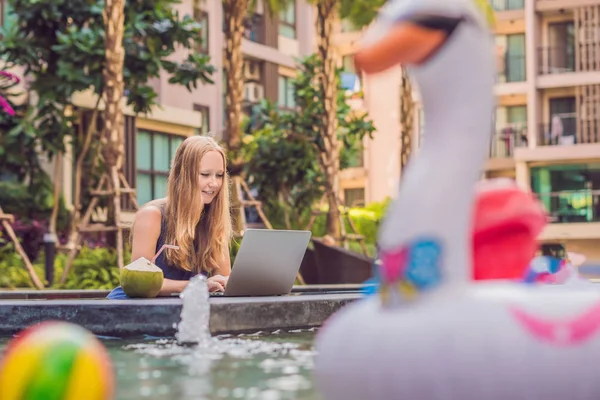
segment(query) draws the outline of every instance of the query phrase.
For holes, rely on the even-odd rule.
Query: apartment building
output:
[[[495,89],[497,101],[490,155],[485,172],[486,177],[512,177],[522,186],[532,190],[543,202],[551,217],[551,222],[540,238],[544,241],[559,241],[565,243],[570,251],[580,251],[593,261],[600,261],[600,0],[489,0],[496,11],[495,41],[497,46],[498,74]],[[394,181],[398,180],[399,172],[392,169],[398,164],[400,130],[397,122],[399,94],[399,72],[394,71],[363,83],[365,98],[357,107],[367,110],[373,117],[378,129],[374,139],[365,141],[364,165],[345,172],[341,185],[351,203],[361,193],[365,202],[376,201],[395,194]],[[340,32],[338,41],[342,55],[351,56],[356,33]],[[413,144],[416,150],[423,133],[423,113],[417,109]]]
[[[135,115],[131,109],[124,106],[126,150],[125,173],[130,184],[137,189],[138,202],[142,204],[152,199],[164,196],[170,163],[177,147],[185,137],[199,133],[210,133],[220,138],[224,128],[224,118],[225,78],[223,72],[223,63],[225,40],[223,32],[223,14],[221,1],[198,2],[200,8],[194,9],[194,0],[184,0],[176,7],[182,15],[192,15],[202,26],[202,44],[197,51],[211,55],[211,62],[219,71],[213,76],[214,84],[201,86],[189,93],[186,88],[170,85],[166,74],[151,82],[158,95],[158,105],[147,115]],[[245,84],[244,99],[244,109],[249,110],[252,105],[265,98],[278,103],[282,108],[292,108],[294,100],[290,78],[296,74],[296,60],[313,52],[315,47],[314,32],[314,9],[304,1],[297,0],[276,16],[271,16],[259,1],[253,14],[246,19],[246,31],[242,46],[245,58],[244,75]],[[72,154],[67,154],[63,171],[64,193],[67,203],[71,203],[73,172]],[[86,92],[75,95],[74,104],[84,109],[92,109],[95,102],[95,96]],[[10,21],[7,0],[0,0],[0,23]],[[187,56],[183,50],[174,56],[182,59]]]
[[[399,67],[374,76],[357,76],[354,66],[353,55],[363,32],[355,28],[346,21],[340,21],[336,26],[333,42],[335,44],[340,66],[347,81],[351,83],[348,87],[349,104],[357,112],[367,112],[377,129],[372,138],[364,138],[362,157],[358,157],[350,168],[342,170],[339,184],[341,197],[347,206],[359,206],[374,201],[380,201],[396,193],[400,175],[400,126],[399,122],[400,98],[400,83],[401,71]],[[359,81],[356,85],[350,76]]]

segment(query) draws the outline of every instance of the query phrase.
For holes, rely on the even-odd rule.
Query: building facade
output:
[[[135,115],[130,108],[124,106],[126,153],[124,170],[129,183],[137,189],[138,202],[142,204],[150,200],[164,196],[170,163],[178,145],[188,136],[200,133],[221,137],[225,124],[224,101],[226,88],[223,69],[225,39],[223,31],[223,18],[222,3],[218,1],[197,2],[199,8],[194,8],[194,0],[184,0],[176,6],[180,14],[193,16],[201,25],[202,42],[197,51],[210,55],[212,64],[218,70],[212,77],[214,84],[202,85],[190,92],[186,88],[169,84],[167,74],[163,72],[160,77],[150,82],[157,93],[157,105],[148,115]],[[244,74],[244,110],[249,110],[252,105],[265,98],[277,103],[281,108],[294,108],[294,100],[291,79],[296,73],[297,59],[313,53],[315,47],[314,9],[304,1],[296,0],[274,17],[264,9],[262,1],[258,2],[253,14],[247,18],[242,48],[245,57]],[[64,157],[63,180],[63,191],[67,205],[72,203],[73,154],[68,154]],[[96,102],[95,96],[87,91],[74,95],[73,104],[82,109],[92,109]],[[9,24],[12,17],[7,0],[0,0],[0,24]],[[183,60],[187,55],[183,49],[173,56]],[[54,167],[48,163],[47,169],[50,174]],[[86,125],[85,112],[81,123]],[[126,208],[131,208],[131,204],[125,204]]]
[[[591,260],[600,262],[600,0],[489,0],[496,11],[495,41],[497,46],[498,72],[495,88],[497,107],[493,120],[494,130],[484,177],[511,177],[523,187],[532,190],[543,202],[552,220],[541,236],[542,241],[562,241],[570,251],[582,252]],[[363,82],[364,99],[356,106],[369,112],[378,128],[373,140],[365,140],[364,165],[345,172],[341,185],[349,205],[361,194],[363,202],[379,201],[388,196],[394,196],[399,175],[399,126],[398,121],[400,72],[395,70]],[[342,56],[350,57],[358,35],[354,32],[339,32],[338,42]],[[423,139],[423,112],[416,109],[413,149],[418,152],[418,142]],[[414,96],[418,103],[418,92]]]

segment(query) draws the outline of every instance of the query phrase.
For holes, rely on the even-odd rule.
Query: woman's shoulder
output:
[[[159,204],[155,204],[147,203],[138,210],[135,215],[135,225],[139,224],[148,227],[152,226],[156,226],[160,227],[162,219],[162,208]]]

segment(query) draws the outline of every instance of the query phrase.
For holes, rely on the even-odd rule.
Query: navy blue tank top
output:
[[[163,270],[164,279],[179,280],[189,280],[198,273],[185,270],[172,265],[166,259],[165,249],[159,256],[155,261],[155,265],[156,265]],[[165,240],[166,224],[162,206],[161,209],[161,231],[159,237],[157,241],[155,253],[165,244]],[[202,275],[208,276],[203,270]],[[196,247],[194,251],[197,251]]]

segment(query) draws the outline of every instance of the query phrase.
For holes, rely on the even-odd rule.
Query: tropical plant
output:
[[[341,230],[339,214],[339,198],[338,175],[340,167],[339,155],[342,146],[337,127],[338,123],[336,107],[338,87],[336,75],[337,57],[332,43],[335,23],[339,20],[349,18],[353,23],[356,21],[364,25],[366,20],[371,21],[384,0],[309,0],[316,8],[317,57],[319,58],[318,88],[323,105],[321,112],[317,114],[318,126],[322,133],[324,151],[321,156],[325,168],[325,186],[327,202],[329,206],[327,218],[327,231],[329,235],[339,239]]]
[[[298,67],[299,71],[293,82],[295,100],[299,110],[294,112],[281,111],[268,102],[264,102],[255,108],[252,119],[247,128],[245,155],[247,162],[247,172],[253,186],[259,190],[259,196],[271,211],[281,210],[285,226],[289,229],[302,222],[305,216],[310,215],[311,207],[328,188],[327,182],[332,180],[329,165],[331,159],[340,160],[347,161],[365,136],[371,136],[375,128],[366,114],[359,114],[350,109],[342,90],[339,75],[342,70],[336,69],[336,138],[341,144],[336,154],[331,154],[331,150],[326,143],[327,139],[319,125],[324,106],[319,80],[320,60],[317,54],[304,58]]]

